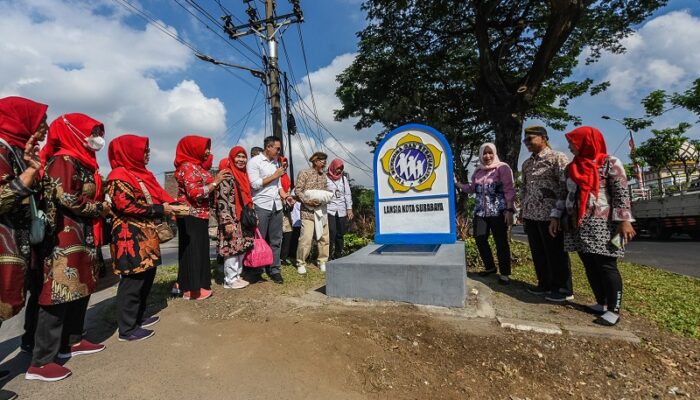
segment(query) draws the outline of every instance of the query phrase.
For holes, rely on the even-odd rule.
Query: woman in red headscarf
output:
[[[631,224],[634,220],[631,213],[625,170],[621,161],[608,153],[603,135],[594,127],[582,126],[566,134],[570,149],[575,158],[567,167],[565,175],[567,191],[566,198],[559,201],[557,207],[566,214],[565,218],[568,223],[564,226],[564,246],[566,251],[577,251],[584,265],[588,279],[596,300],[596,304],[589,306],[590,311],[600,315],[594,322],[604,325],[615,325],[619,320],[619,314],[622,296],[622,281],[617,265],[617,258],[624,256],[624,245],[636,235]],[[560,228],[560,220],[552,219],[550,225],[550,234],[554,237]]]
[[[46,121],[47,106],[22,97],[9,97],[0,99],[0,166],[0,252],[3,256],[0,262],[0,323],[18,313],[25,304],[25,287],[28,286],[31,295],[25,313],[25,323],[26,331],[22,338],[22,347],[33,348],[38,306],[37,297],[41,289],[43,277],[37,249],[30,245],[29,230],[31,216],[28,198],[40,190],[39,179],[40,163],[37,143],[43,140],[48,129]],[[5,378],[9,371],[0,371],[0,379]],[[33,200],[38,202],[38,197]]]
[[[216,191],[216,210],[218,222],[218,254],[224,258],[224,288],[239,289],[248,286],[249,282],[242,279],[241,274],[243,267],[242,259],[244,254],[253,246],[253,239],[254,233],[242,227],[240,220],[243,207],[252,205],[252,191],[246,169],[248,157],[244,148],[240,146],[236,146],[229,151],[228,166],[229,176],[221,182]]]
[[[156,228],[157,224],[174,214],[181,214],[187,211],[187,206],[171,205],[174,201],[159,184],[154,176],[146,167],[150,158],[149,138],[127,134],[114,138],[110,143],[108,155],[112,170],[107,179],[106,192],[111,200],[114,215],[112,224],[110,249],[115,274],[121,275],[117,295],[119,341],[139,341],[149,338],[155,333],[147,328],[159,322],[159,316],[154,316],[144,319],[147,298],[154,280],[157,266],[161,264],[160,244]]]
[[[104,345],[92,343],[82,338],[84,320],[90,296],[95,290],[97,277],[102,264],[101,252],[102,236],[102,218],[110,212],[109,204],[103,201],[102,183],[95,154],[104,146],[104,128],[102,123],[84,114],[75,113],[60,116],[50,124],[47,142],[51,145],[42,150],[46,163],[44,177],[44,192],[49,223],[47,241],[52,250],[44,262],[44,283],[39,300],[40,307],[36,339],[30,367],[25,378],[50,381],[63,379],[72,373],[66,368],[54,363],[54,357],[69,358],[75,355],[95,353],[104,349]]]
[[[211,296],[211,274],[209,266],[209,243],[208,228],[212,195],[218,184],[227,176],[225,172],[220,171],[216,177],[212,177],[208,170],[211,166],[213,158],[210,150],[211,140],[200,136],[190,135],[181,139],[176,147],[175,172],[175,178],[178,183],[178,202],[190,206],[189,215],[178,219],[179,260],[177,288],[183,293],[183,298],[202,300]]]

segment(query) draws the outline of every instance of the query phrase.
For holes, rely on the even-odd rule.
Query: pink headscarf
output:
[[[500,160],[497,154],[496,146],[491,142],[482,144],[479,150],[479,165],[477,166],[477,170],[481,169],[484,170],[488,170],[495,169],[503,165],[506,165],[506,163],[501,161]],[[492,162],[488,165],[484,165],[483,156],[486,148],[490,148],[492,151],[494,157]]]

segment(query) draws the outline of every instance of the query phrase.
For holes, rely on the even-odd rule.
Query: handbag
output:
[[[166,221],[162,221],[155,223],[155,229],[160,243],[165,243],[171,240],[175,237],[175,231],[171,225]],[[140,179],[136,178],[139,184],[148,204],[151,205],[153,204],[151,195],[145,185]]]
[[[238,182],[236,182],[236,188],[235,188],[239,202],[242,206],[242,210],[240,219],[240,223],[243,228],[249,231],[252,231],[257,228],[258,223],[258,219],[254,208],[250,206],[245,205],[243,202],[242,196],[240,192]]]
[[[44,242],[46,227],[48,224],[47,217],[43,210],[38,209],[36,205],[36,201],[33,195],[29,195],[29,199],[31,218],[29,236],[30,244],[34,245]],[[0,143],[4,145],[13,154],[17,164],[23,172],[26,168],[24,162],[17,154],[12,146],[7,143],[4,139],[0,138]]]
[[[245,253],[243,260],[243,264],[245,267],[256,268],[264,267],[272,264],[274,259],[271,247],[270,247],[262,236],[258,228],[255,228],[254,240],[252,249]]]

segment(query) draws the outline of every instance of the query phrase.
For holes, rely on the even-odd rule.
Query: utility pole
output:
[[[286,72],[284,74],[284,85],[285,103],[287,122],[288,144],[289,149],[288,156],[290,175],[292,182],[292,186],[294,186],[294,173],[292,157],[291,150],[291,137],[296,134],[296,123],[293,114],[291,113],[289,93],[289,84]]]
[[[256,0],[242,0],[248,7],[246,12],[249,17],[249,23],[238,26],[234,26],[230,15],[223,16],[224,30],[232,40],[252,34],[256,35],[267,42],[268,48],[267,76],[267,82],[271,111],[273,135],[281,140],[283,139],[280,91],[280,76],[278,66],[278,56],[276,36],[284,26],[303,22],[303,14],[298,0],[289,0],[293,8],[293,12],[279,16],[275,15],[276,0],[265,0],[265,19],[260,19],[255,8],[250,4]]]

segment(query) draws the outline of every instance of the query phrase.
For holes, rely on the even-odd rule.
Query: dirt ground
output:
[[[107,305],[89,331],[89,338],[106,339],[107,349],[99,354],[76,357],[66,363],[75,375],[58,383],[27,382],[20,373],[3,388],[17,392],[24,399],[64,398],[69,399],[160,399],[185,398],[234,399],[640,399],[700,398],[700,348],[697,341],[662,332],[646,321],[626,317],[619,328],[631,331],[643,339],[639,345],[615,340],[522,332],[500,328],[494,318],[479,318],[398,303],[340,301],[327,299],[322,293],[260,282],[238,292],[215,287],[215,296],[203,302],[172,299],[155,305],[162,319],[153,338],[139,343],[123,343],[116,341],[113,306]],[[590,324],[593,317],[572,306],[544,304],[517,285],[498,287],[493,279],[482,281],[494,290],[484,289],[477,296],[488,296],[496,315],[562,323]],[[18,353],[13,364],[20,368],[29,362],[29,356]]]

